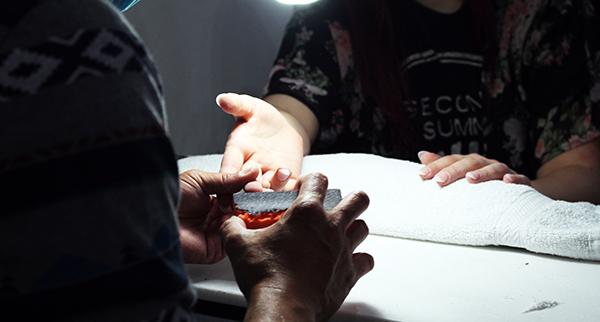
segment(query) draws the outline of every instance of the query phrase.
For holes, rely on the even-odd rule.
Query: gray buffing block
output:
[[[298,191],[289,191],[285,192],[268,192],[248,193],[244,192],[233,194],[234,205],[239,209],[254,215],[267,212],[274,212],[283,211],[289,208],[298,195]],[[324,210],[332,210],[342,199],[340,189],[331,189],[327,191],[324,202]]]

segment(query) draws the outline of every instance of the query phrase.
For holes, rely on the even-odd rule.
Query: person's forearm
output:
[[[296,294],[280,289],[255,287],[250,296],[244,322],[251,322],[300,321],[316,321],[316,316],[311,307],[297,298]]]
[[[295,98],[284,94],[274,94],[266,97],[264,100],[274,106],[279,111],[280,111],[291,127],[295,129],[298,134],[302,137],[303,143],[303,150],[305,155],[309,154],[312,143],[316,140],[319,128],[318,120],[311,110],[303,103]]]
[[[292,115],[284,111],[279,111],[286,120],[296,131],[301,137],[303,142],[303,151],[304,155],[308,155],[310,151],[312,141],[305,127]]]
[[[533,181],[532,186],[541,193],[551,198],[555,199],[575,202],[580,201],[588,201],[596,204],[600,204],[600,169],[595,169],[579,166],[568,166],[547,174]]]

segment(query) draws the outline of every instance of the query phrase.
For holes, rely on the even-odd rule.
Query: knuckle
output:
[[[241,235],[237,234],[233,234],[225,232],[224,245],[227,251],[242,249],[244,247],[246,243],[244,238]]]
[[[294,211],[311,215],[313,214],[317,214],[322,212],[322,205],[318,202],[316,198],[312,197],[307,197],[297,201],[292,207]]]
[[[318,185],[328,185],[328,177],[321,173],[316,172],[318,173],[312,173],[307,176],[307,179],[316,181]]]
[[[507,166],[505,163],[498,163],[497,162],[496,167],[499,171],[503,171],[505,172],[509,170],[508,164]]]

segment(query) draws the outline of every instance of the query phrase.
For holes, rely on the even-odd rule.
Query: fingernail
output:
[[[472,172],[468,172],[466,175],[467,178],[473,181],[474,181],[478,180],[480,176],[479,175],[479,174]]]
[[[278,170],[276,176],[279,182],[280,181],[286,181],[291,175],[291,171],[287,169],[283,168],[282,168]]]
[[[445,183],[449,180],[449,176],[448,174],[444,172],[439,172],[441,173],[436,174],[434,178],[434,182],[435,181],[438,183]]]
[[[427,152],[425,151],[420,151],[419,150],[418,155],[419,160],[421,160],[423,155]]]
[[[431,169],[427,167],[422,167],[424,168],[420,169],[419,174],[420,176],[425,177],[429,176],[430,172],[431,174]]]
[[[259,192],[263,191],[263,187],[262,186],[259,182],[253,181],[254,182],[247,183],[244,188],[245,191],[250,192]]]

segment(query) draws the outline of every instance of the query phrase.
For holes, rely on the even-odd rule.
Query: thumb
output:
[[[226,245],[230,244],[234,240],[239,240],[246,230],[246,226],[244,221],[240,218],[236,216],[232,216],[225,221],[221,226],[220,230],[223,237]]]
[[[233,93],[225,93],[217,96],[216,101],[217,105],[226,113],[232,115],[232,116],[241,118],[246,121],[250,119],[253,115],[256,109],[256,106],[258,99],[247,95],[241,95]]]
[[[253,168],[249,168],[240,172],[234,173],[210,173],[197,170],[192,170],[181,175],[186,177],[187,181],[193,180],[198,188],[205,194],[232,194],[241,190],[247,183],[256,179],[259,174],[259,169]]]
[[[256,168],[247,168],[237,173],[203,173],[201,186],[204,192],[210,194],[231,194],[240,191],[249,182],[255,180],[259,175],[260,169]]]

